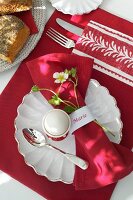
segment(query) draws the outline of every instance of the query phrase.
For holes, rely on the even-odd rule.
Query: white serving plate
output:
[[[30,93],[25,96],[22,103],[18,108],[18,114],[15,121],[15,126],[16,130],[15,134],[15,138],[18,143],[18,147],[19,151],[24,157],[26,164],[30,166],[35,170],[37,174],[47,177],[50,181],[61,181],[68,184],[73,183],[74,176],[75,170],[75,166],[60,153],[59,151],[51,149],[47,147],[38,148],[28,143],[24,137],[22,133],[22,128],[33,128],[43,132],[42,121],[44,114],[48,111],[53,108],[42,95],[39,91],[34,93]],[[91,79],[87,91],[85,100],[87,104],[89,103],[88,107],[97,120],[103,125],[109,128],[115,135],[115,137],[107,134],[107,135],[111,141],[118,143],[120,142],[122,136],[121,132],[122,128],[122,123],[120,117],[120,112],[116,105],[115,99],[111,96],[106,88],[102,86],[95,80]],[[75,154],[76,150],[75,145],[75,139],[74,135],[69,134],[64,140],[60,141],[53,141],[47,138],[48,143],[49,143],[69,153]]]
[[[104,1],[102,0],[48,0],[51,2],[52,6],[56,8],[59,11],[63,12],[64,14],[68,14],[73,15],[78,14],[80,15],[91,12],[93,10],[97,9],[99,5]]]
[[[44,0],[33,0],[33,4],[32,13],[38,29],[38,33],[30,36],[28,40],[20,52],[15,60],[12,64],[10,64],[4,61],[0,60],[0,72],[2,72],[15,66],[21,63],[31,52],[34,49],[38,42],[41,37],[44,30],[45,25],[46,21],[46,8],[45,4],[46,4]]]

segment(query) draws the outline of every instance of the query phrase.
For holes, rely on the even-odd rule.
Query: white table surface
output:
[[[1,171],[0,172],[0,200],[43,200],[45,199],[30,189],[24,186],[24,185],[13,179],[6,174]],[[126,19],[132,22],[133,22],[133,0],[103,0],[103,2],[101,6],[100,7],[116,15]],[[126,177],[119,181],[114,191],[110,200],[133,200],[133,173],[130,174],[130,175]],[[17,67],[15,67],[0,74],[0,93],[2,92],[9,81],[17,69]],[[49,17],[50,17],[54,10],[49,2],[47,2],[47,21]],[[99,200],[103,200],[100,197],[99,198]]]

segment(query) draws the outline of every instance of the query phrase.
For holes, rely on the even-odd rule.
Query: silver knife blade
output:
[[[59,18],[57,18],[56,21],[58,24],[66,30],[75,34],[79,36],[81,36],[81,35],[83,31],[84,30],[80,28],[65,21]]]

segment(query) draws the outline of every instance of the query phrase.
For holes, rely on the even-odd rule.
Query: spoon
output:
[[[34,129],[30,128],[24,128],[22,131],[25,138],[29,143],[37,147],[40,147],[47,146],[53,149],[55,149],[59,151],[69,160],[74,164],[81,168],[81,169],[86,170],[88,167],[88,163],[84,160],[80,158],[79,157],[72,154],[67,153],[60,149],[51,145],[46,142],[46,137],[40,132]]]

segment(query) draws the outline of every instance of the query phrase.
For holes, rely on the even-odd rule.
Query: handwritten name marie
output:
[[[72,120],[73,123],[76,123],[86,118],[87,116],[87,114],[83,114],[82,116],[77,117],[73,119]]]

